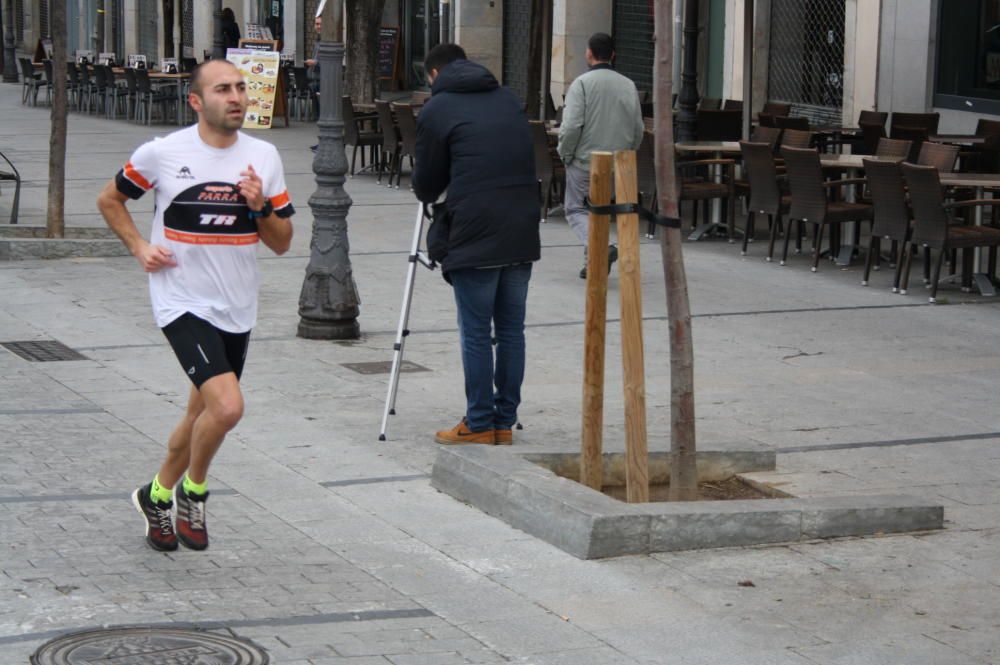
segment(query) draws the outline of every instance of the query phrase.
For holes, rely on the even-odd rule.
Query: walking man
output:
[[[573,81],[566,96],[559,133],[558,151],[566,167],[566,185],[564,199],[564,210],[569,226],[585,247],[585,257],[589,231],[589,213],[583,202],[589,191],[590,152],[598,151],[638,150],[643,137],[644,126],[636,87],[630,79],[614,71],[611,64],[615,54],[612,36],[602,33],[596,33],[589,38],[586,59],[590,69]],[[609,268],[617,258],[617,248],[613,244],[609,248]],[[580,272],[580,279],[586,279],[586,264]]]
[[[210,463],[228,433],[242,418],[243,402],[239,381],[246,357],[250,333],[256,322],[259,280],[256,256],[258,241],[280,255],[290,247],[294,210],[285,187],[282,163],[274,146],[240,132],[247,105],[246,85],[235,65],[223,60],[211,60],[194,69],[188,101],[198,116],[197,124],[140,146],[98,197],[98,207],[109,225],[149,275],[149,291],[155,318],[192,384],[186,412],[169,437],[166,456],[155,478],[132,494],[133,503],[146,520],[146,540],[155,550],[176,550],[178,539],[187,547],[201,551],[209,546],[206,519],[207,477]],[[150,241],[141,236],[126,206],[128,199],[136,199],[154,189],[155,208]],[[177,504],[176,526],[171,523],[171,509]]]
[[[450,223],[442,266],[444,277],[453,286],[457,309],[467,404],[465,417],[452,429],[437,432],[436,441],[442,444],[511,444],[525,366],[524,325],[528,285],[534,261],[540,258],[538,195],[530,128],[520,100],[511,90],[502,87],[486,68],[468,60],[461,46],[441,43],[429,52],[424,63],[433,94],[419,115],[413,187],[418,199],[431,204],[447,189],[446,207]],[[491,326],[496,340],[495,366],[491,337]]]

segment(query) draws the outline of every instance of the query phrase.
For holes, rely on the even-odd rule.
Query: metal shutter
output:
[[[528,95],[528,78],[531,24],[530,25],[531,0],[504,0],[503,9],[503,84],[518,94],[522,101],[526,100]]]
[[[616,0],[613,9],[613,34],[616,52],[615,69],[620,73],[630,78],[635,84],[638,90],[652,92],[653,86],[653,74],[655,47],[653,39],[654,31],[653,3],[649,0]]]

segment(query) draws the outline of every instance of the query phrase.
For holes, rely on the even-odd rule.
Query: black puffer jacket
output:
[[[535,261],[540,258],[539,219],[539,199],[530,128],[518,97],[510,90],[502,87],[486,68],[467,60],[458,60],[443,68],[433,84],[431,97],[419,115],[413,187],[418,199],[432,203],[447,189],[447,208],[452,215],[447,255],[442,262],[442,272],[466,268],[488,267]]]

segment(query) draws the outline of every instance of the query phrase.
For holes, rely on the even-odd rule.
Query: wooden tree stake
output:
[[[640,503],[649,501],[649,488],[642,321],[641,278],[639,251],[639,221],[637,213],[617,215],[619,250],[619,271],[626,444],[626,495],[629,503]],[[615,153],[616,203],[625,204],[638,202],[636,157],[635,151],[620,151]]]
[[[603,420],[606,314],[607,306],[608,252],[610,216],[590,213],[589,228],[584,345],[584,363],[580,482],[600,492],[602,486],[603,470],[602,442]],[[609,205],[611,196],[612,154],[607,152],[593,152],[591,158],[589,199],[594,205]]]

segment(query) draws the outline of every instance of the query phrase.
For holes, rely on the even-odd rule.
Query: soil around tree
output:
[[[755,487],[744,481],[736,475],[724,480],[700,482],[698,486],[698,500],[707,501],[770,499],[780,497],[780,493],[769,493]],[[650,502],[666,502],[668,498],[669,484],[654,484],[650,486]],[[621,501],[626,501],[626,486],[604,486],[601,491],[606,495]]]

